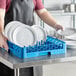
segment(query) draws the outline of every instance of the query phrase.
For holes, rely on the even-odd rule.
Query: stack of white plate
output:
[[[60,30],[57,32],[58,34],[63,36],[63,39],[62,40],[66,42],[67,46],[67,48],[76,48],[76,29],[72,28],[66,28],[62,31]]]
[[[47,35],[46,31],[40,26],[36,25],[34,25],[30,27],[35,31],[38,43],[39,42],[42,41],[40,40],[46,41]]]
[[[34,25],[31,27],[20,22],[16,21],[11,21],[13,22],[8,23],[5,28],[5,35],[8,39],[9,40],[17,45],[18,45],[22,47],[31,45],[31,46],[35,45],[37,41],[41,41],[41,40],[45,41],[47,36],[45,31],[42,27],[35,25]]]

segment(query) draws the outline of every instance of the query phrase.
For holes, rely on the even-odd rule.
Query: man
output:
[[[51,26],[57,30],[59,29],[63,29],[63,27],[58,24],[57,23],[50,14],[44,7],[41,0],[0,0],[0,47],[5,48],[8,52],[8,46],[6,42],[7,38],[3,35],[4,28],[4,24],[5,25],[11,21],[15,21],[16,20],[28,25],[31,26],[34,24],[34,15],[33,17],[34,10],[40,18],[50,26]],[[7,67],[5,66],[1,63],[0,64],[0,74],[2,74],[2,76],[13,76],[13,71]],[[27,70],[25,69],[26,70],[22,69],[21,71],[22,75],[26,74],[26,76],[32,76],[33,74],[33,68],[28,68]]]

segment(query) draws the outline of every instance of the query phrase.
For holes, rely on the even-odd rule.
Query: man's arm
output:
[[[45,9],[37,10],[36,11],[37,15],[46,23],[56,29],[56,30],[61,29],[63,30],[63,27],[61,25],[57,24],[56,20],[52,17],[50,13],[44,8]]]
[[[4,21],[5,13],[5,9],[0,9],[0,32],[3,32],[4,28]]]
[[[8,49],[8,45],[7,45],[5,36],[3,35],[4,27],[4,23],[5,13],[5,9],[0,9],[0,47],[5,48],[7,51]]]

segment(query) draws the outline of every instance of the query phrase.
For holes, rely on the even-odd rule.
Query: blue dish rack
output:
[[[16,45],[13,43],[9,41],[7,41],[9,48],[10,53],[20,58],[24,58],[22,59],[26,58],[35,57],[45,55],[59,54],[63,54],[66,53],[66,43],[58,39],[48,36],[47,35],[47,40],[45,42],[41,41],[42,42],[37,42],[36,45],[27,47],[21,47],[17,45]]]

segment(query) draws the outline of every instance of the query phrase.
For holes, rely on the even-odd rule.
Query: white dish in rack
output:
[[[31,45],[31,46],[36,44],[36,39],[37,41],[36,34],[34,31],[34,29],[33,31],[30,27],[23,24],[23,25],[16,28],[13,33],[13,39],[14,43],[22,47]]]
[[[11,22],[7,24],[5,28],[4,34],[9,40],[13,40],[12,39],[10,35],[10,30],[11,32],[13,28],[21,24],[20,22],[16,21],[11,21]]]
[[[37,37],[37,41],[42,41],[40,40],[45,41],[46,41],[47,36],[46,32],[42,27],[37,25],[32,25],[34,26],[30,26],[35,30]]]
[[[9,35],[8,36],[10,41],[13,42],[13,34],[14,30],[20,26],[24,25],[21,23],[17,23],[11,27],[9,33]]]

